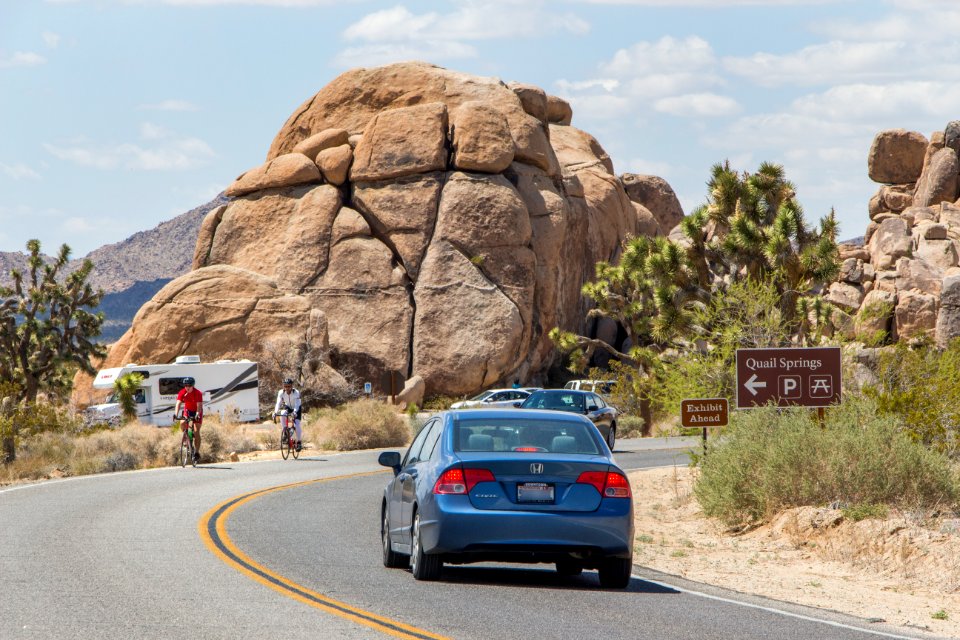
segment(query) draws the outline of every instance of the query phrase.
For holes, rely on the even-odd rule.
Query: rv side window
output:
[[[133,374],[138,374],[144,379],[148,379],[150,376],[150,372],[146,370],[138,370],[130,372]]]
[[[159,391],[160,395],[177,395],[182,387],[181,382],[182,378],[179,377],[175,378],[159,378]]]
[[[134,397],[135,403],[139,404],[143,404],[146,402],[145,393],[143,389],[137,389],[134,393]]]

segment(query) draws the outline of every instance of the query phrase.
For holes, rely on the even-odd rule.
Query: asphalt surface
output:
[[[848,639],[906,637],[910,634],[842,615],[747,596],[689,582],[637,566],[628,590],[600,590],[594,571],[575,578],[560,578],[551,567],[489,564],[445,567],[440,582],[417,583],[407,570],[385,569],[381,563],[378,523],[380,495],[390,473],[376,464],[377,452],[303,457],[299,460],[211,465],[85,477],[0,490],[0,638],[322,638],[445,637],[462,639],[617,638]],[[687,463],[686,449],[696,440],[626,440],[617,444],[616,459],[626,470]],[[238,496],[295,483],[303,484],[257,494],[233,503]]]

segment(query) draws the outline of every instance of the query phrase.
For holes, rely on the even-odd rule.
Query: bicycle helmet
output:
[[[185,386],[194,386],[195,384],[195,379],[192,377],[187,377],[183,378],[182,383]]]
[[[293,385],[294,383],[292,379],[291,378],[287,378],[283,380],[283,384],[286,385]]]

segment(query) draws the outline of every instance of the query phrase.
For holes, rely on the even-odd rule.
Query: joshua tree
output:
[[[92,261],[86,260],[79,269],[62,278],[62,272],[69,261],[70,249],[64,244],[52,263],[45,263],[40,253],[40,242],[34,239],[27,242],[28,257],[26,274],[12,269],[13,287],[0,287],[0,380],[12,382],[16,390],[15,399],[20,404],[34,404],[41,390],[61,396],[70,388],[72,371],[79,368],[91,374],[95,373],[90,357],[103,357],[103,347],[91,341],[99,335],[103,316],[90,311],[100,304],[102,291],[94,292],[87,280],[93,268]],[[14,459],[16,428],[4,439],[4,450],[8,461]]]

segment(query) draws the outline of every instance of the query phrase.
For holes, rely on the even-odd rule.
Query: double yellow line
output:
[[[449,640],[444,637],[349,605],[306,588],[274,572],[254,561],[237,547],[226,533],[226,524],[233,511],[257,498],[273,492],[319,483],[378,474],[383,472],[378,471],[325,478],[283,485],[256,491],[232,498],[218,505],[206,513],[198,523],[200,537],[211,552],[233,568],[256,581],[284,595],[316,608],[395,637],[411,640]]]

